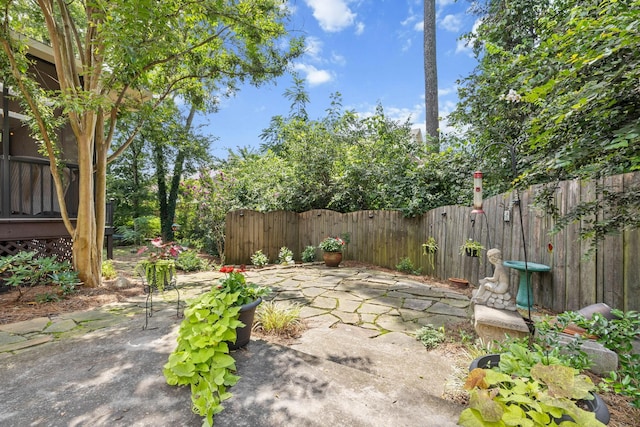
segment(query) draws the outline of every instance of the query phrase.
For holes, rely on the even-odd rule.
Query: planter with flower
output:
[[[338,267],[342,259],[342,252],[345,244],[344,240],[339,237],[328,237],[321,241],[318,246],[323,252],[323,259],[326,266],[331,267]]]
[[[220,403],[232,395],[225,389],[236,384],[239,378],[236,374],[235,360],[230,354],[230,350],[246,344],[249,338],[242,338],[240,328],[246,328],[250,335],[255,308],[271,289],[246,282],[243,270],[230,267],[223,267],[219,270],[227,275],[211,288],[211,290],[188,302],[188,306],[185,310],[185,317],[180,326],[177,339],[177,347],[170,355],[162,370],[169,385],[190,385],[192,394],[192,410],[205,418],[202,425],[213,426],[213,416],[224,408]],[[243,312],[251,312],[249,320],[243,318]]]
[[[137,254],[149,253],[147,259],[138,262],[136,266],[136,271],[143,279],[145,283],[145,292],[150,292],[155,289],[162,291],[168,286],[175,283],[176,273],[175,261],[179,255],[185,248],[173,242],[164,243],[160,237],[154,239],[150,241],[150,246],[145,246],[139,249]]]
[[[220,279],[216,289],[218,292],[235,293],[239,294],[238,299],[234,304],[240,306],[239,315],[239,319],[244,325],[236,329],[237,335],[236,340],[230,344],[230,349],[234,350],[243,347],[248,343],[250,339],[254,316],[257,307],[262,301],[262,297],[268,295],[271,290],[267,287],[257,285],[253,283],[247,283],[244,274],[244,268],[236,269],[231,266],[222,266],[219,271],[228,275],[224,278]]]
[[[180,295],[176,283],[176,266],[175,262],[178,256],[185,248],[173,242],[164,243],[160,237],[154,239],[150,241],[150,246],[144,246],[138,250],[137,254],[149,253],[147,259],[138,262],[135,269],[138,275],[142,278],[143,282],[144,290],[147,295],[145,306],[146,315],[144,329],[148,328],[148,320],[153,314],[153,293],[157,291],[162,292],[168,288],[174,289],[177,294],[176,315],[180,318]]]

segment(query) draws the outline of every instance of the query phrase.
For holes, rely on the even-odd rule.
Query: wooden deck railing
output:
[[[34,217],[57,218],[61,216],[54,183],[49,164],[46,159],[30,157],[11,156],[7,159],[0,155],[0,177],[2,177],[0,188],[0,218],[25,218]],[[67,164],[62,171],[62,180],[65,187],[65,199],[69,216],[76,217],[78,203],[78,166]]]

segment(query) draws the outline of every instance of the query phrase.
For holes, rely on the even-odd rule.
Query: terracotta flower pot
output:
[[[338,267],[342,260],[342,253],[340,252],[323,252],[323,259],[327,267]]]

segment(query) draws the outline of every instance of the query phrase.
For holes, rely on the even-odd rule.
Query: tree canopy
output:
[[[478,67],[462,81],[459,92],[460,102],[452,117],[454,124],[466,129],[465,136],[493,175],[488,177],[496,193],[512,185],[524,185],[576,178],[599,179],[603,176],[640,170],[640,49],[640,0],[580,1],[576,0],[548,1],[518,0],[508,3],[490,0],[479,9],[483,21],[474,34],[469,35],[479,61]],[[637,216],[640,204],[640,189],[626,189],[625,197],[609,197],[610,203],[581,206],[561,222],[605,209],[615,220],[589,226],[583,229],[583,235],[598,240],[608,233],[624,227],[640,225]],[[512,175],[508,154],[502,144],[513,147],[517,155],[516,177]],[[600,188],[601,194],[607,194],[610,189]]]
[[[78,214],[75,223],[67,216],[60,177],[53,175],[65,225],[73,239],[74,266],[87,286],[95,286],[100,280],[101,249],[104,237],[104,215],[107,163],[127,149],[143,122],[139,123],[125,142],[113,152],[111,146],[118,115],[124,110],[136,110],[144,113],[157,108],[168,97],[180,95],[191,105],[204,109],[212,98],[235,92],[243,81],[259,85],[285,72],[290,61],[302,52],[302,40],[288,37],[285,27],[289,12],[281,0],[253,0],[197,2],[140,0],[135,2],[120,0],[63,1],[43,0],[4,0],[0,12],[1,78],[18,92],[25,114],[29,116],[34,137],[39,141],[50,162],[52,171],[59,165],[56,127],[66,123],[72,130],[77,145],[80,189]],[[37,84],[37,79],[29,65],[34,60],[28,55],[31,38],[43,42],[51,48],[59,88],[47,90]]]

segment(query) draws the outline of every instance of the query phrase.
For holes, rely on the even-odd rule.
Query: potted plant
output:
[[[225,388],[235,385],[239,379],[235,374],[235,361],[229,353],[233,347],[238,347],[245,338],[241,337],[240,329],[245,327],[250,334],[255,309],[269,292],[269,288],[246,282],[242,268],[223,267],[219,270],[225,274],[210,290],[189,302],[178,332],[177,347],[170,355],[162,371],[169,385],[190,385],[192,393],[192,410],[206,419],[204,425],[213,425],[213,416],[223,409],[221,402],[232,396]],[[243,320],[243,312],[251,312],[249,320]]]
[[[185,248],[173,242],[164,243],[160,237],[158,237],[150,241],[150,246],[145,246],[139,249],[137,253],[138,255],[149,252],[147,259],[140,261],[136,266],[136,271],[143,279],[145,283],[145,292],[149,293],[156,289],[162,292],[165,287],[173,283],[175,279],[176,273],[175,261],[178,256]]]
[[[459,250],[461,255],[465,254],[472,257],[478,257],[481,251],[486,248],[479,242],[470,238],[461,245]]]
[[[609,422],[609,413],[606,405],[599,396],[594,393],[595,386],[589,377],[580,373],[577,369],[566,365],[558,358],[548,353],[528,350],[523,344],[512,344],[507,352],[482,356],[471,362],[470,372],[464,387],[470,391],[469,407],[461,413],[458,423],[462,426],[503,425],[525,425],[532,426],[561,425],[602,426]]]
[[[439,248],[435,239],[433,236],[430,236],[425,243],[422,244],[423,251],[423,255],[427,256],[432,272],[435,268],[434,261],[435,254]]]
[[[323,259],[326,266],[331,267],[338,267],[342,259],[342,251],[345,243],[343,239],[339,237],[328,237],[322,240],[318,246],[323,252]]]
[[[256,308],[262,301],[262,297],[271,292],[270,288],[257,285],[253,283],[247,283],[244,274],[244,268],[236,269],[230,266],[222,266],[219,271],[228,275],[220,279],[216,289],[218,293],[238,293],[238,298],[233,305],[240,306],[239,315],[239,320],[245,325],[236,328],[236,340],[230,343],[230,349],[237,349],[243,347],[249,342]]]

